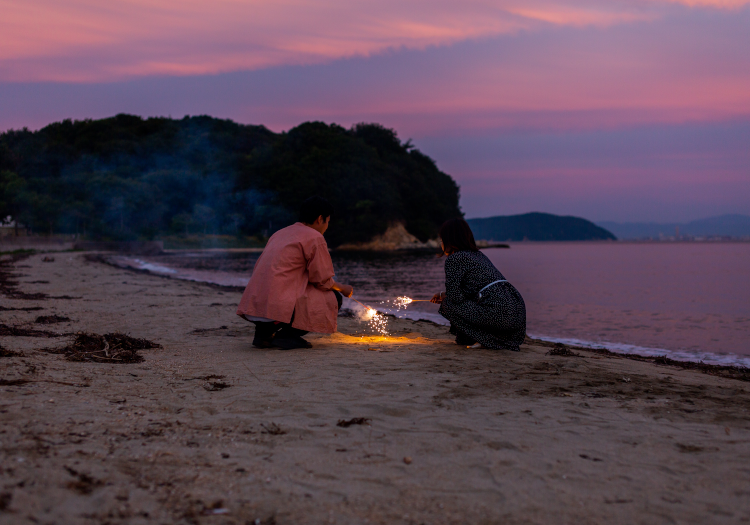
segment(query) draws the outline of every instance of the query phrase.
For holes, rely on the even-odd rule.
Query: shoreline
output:
[[[741,368],[750,370],[750,357],[739,354],[723,354],[708,352],[697,353],[681,350],[673,350],[661,348],[649,348],[627,343],[589,341],[534,333],[533,337],[526,335],[534,340],[555,343],[561,343],[574,348],[594,350],[606,350],[614,354],[623,356],[632,355],[644,360],[662,357],[675,361],[720,367]],[[166,272],[155,271],[152,264],[150,271],[148,267],[137,268],[121,265],[108,259],[106,254],[94,254],[86,256],[91,260],[130,271],[148,273],[159,277],[201,283],[234,291],[244,291],[244,287],[194,279],[183,279]],[[438,325],[443,324],[418,313],[413,315],[405,310],[399,315],[395,315],[392,308],[374,306],[373,308],[386,315],[394,318],[433,322]],[[164,270],[173,270],[165,266]]]
[[[750,384],[694,370],[528,340],[519,352],[469,350],[455,344],[443,325],[394,318],[389,339],[367,334],[355,319],[340,318],[337,334],[309,334],[313,349],[295,351],[253,349],[253,326],[233,314],[240,292],[88,262],[84,253],[59,253],[48,263],[41,254],[1,259],[0,290],[3,294],[2,325],[37,333],[3,332],[0,346],[22,355],[0,358],[0,461],[3,479],[0,524],[64,523],[289,524],[341,523],[418,524],[508,523],[512,525],[558,523],[733,523],[750,520],[745,494],[750,475],[744,467],[750,456]],[[99,334],[122,332],[163,346],[138,352],[144,360],[127,364],[68,360],[62,350],[78,331]],[[66,319],[45,326],[36,321],[40,315]]]

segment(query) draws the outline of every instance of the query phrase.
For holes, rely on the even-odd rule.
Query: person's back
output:
[[[255,346],[265,347],[274,346],[286,348],[311,347],[301,336],[309,332],[331,333],[336,331],[337,312],[341,301],[339,291],[351,297],[352,287],[335,283],[333,266],[323,234],[327,228],[331,210],[330,204],[318,197],[313,197],[304,203],[300,215],[301,221],[276,232],[269,240],[255,267],[237,310],[238,315],[256,324]]]

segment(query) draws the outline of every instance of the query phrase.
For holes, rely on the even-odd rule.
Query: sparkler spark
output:
[[[403,307],[404,309],[408,305],[414,301],[411,298],[404,296],[401,297],[397,297],[393,302],[394,304],[397,308],[399,310]]]
[[[369,306],[364,304],[357,300],[352,298],[356,302],[366,309],[361,319],[367,321],[372,330],[381,334],[382,336],[387,337],[388,335],[387,327],[388,321],[386,317],[375,309]]]
[[[377,332],[384,336],[388,336],[387,325],[387,318],[383,315],[379,313],[374,309],[370,307],[368,307],[367,315],[369,316],[369,324],[372,330]]]

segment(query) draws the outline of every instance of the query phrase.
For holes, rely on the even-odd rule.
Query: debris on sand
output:
[[[275,435],[283,435],[287,433],[285,430],[281,429],[281,427],[276,424],[272,422],[267,427],[265,424],[261,424],[264,430],[260,433],[266,434]]]
[[[40,293],[28,294],[17,290],[18,282],[14,280],[13,268],[14,264],[32,255],[28,253],[21,253],[19,254],[14,254],[8,259],[0,261],[0,293],[5,296],[12,299],[32,300],[37,299],[46,299],[48,294]]]
[[[69,322],[72,320],[66,317],[54,315],[48,316],[40,316],[36,318],[35,323],[40,324],[52,324],[65,322]]]
[[[551,350],[546,353],[546,355],[560,356],[571,357],[581,357],[581,355],[572,351],[565,345],[561,343],[555,343],[555,346]]]
[[[217,331],[226,330],[228,329],[228,327],[224,325],[221,326],[217,328],[199,328],[192,331],[191,333],[195,334],[199,334]]]
[[[54,262],[55,260],[55,258],[50,256],[46,256],[42,258],[42,262]]]
[[[21,379],[14,379],[12,380],[0,379],[0,386],[17,386],[29,383],[32,381]]]
[[[0,512],[6,511],[10,505],[10,504],[12,500],[12,493],[10,492],[2,492],[4,493],[0,493]]]
[[[21,379],[14,379],[10,380],[4,379],[0,379],[0,386],[18,386],[27,384],[32,383],[47,383],[63,385],[79,388],[87,388],[91,385],[87,383],[73,383],[58,381],[47,379],[37,379],[33,380]]]
[[[349,420],[344,420],[342,419],[337,422],[337,426],[346,428],[355,425],[363,425],[368,424],[372,420],[369,418],[353,418]]]
[[[119,363],[126,364],[143,362],[143,357],[136,352],[139,350],[146,349],[163,348],[160,344],[143,339],[134,338],[121,333],[112,333],[101,335],[93,333],[79,332],[72,343],[65,347],[57,349],[53,348],[44,349],[49,353],[64,354],[68,361],[86,362]]]
[[[15,326],[11,326],[0,324],[0,336],[27,337],[43,337],[50,338],[59,337],[65,334],[54,333],[47,331],[22,328]]]
[[[5,349],[4,347],[0,346],[0,358],[11,357],[24,357],[23,353],[13,351]]]
[[[76,478],[76,481],[72,481],[67,484],[68,488],[84,495],[92,493],[95,488],[103,485],[103,482],[83,473],[77,471],[67,466],[64,466],[65,470],[72,476]]]
[[[39,311],[43,310],[43,308],[38,306],[34,307],[6,307],[0,306],[0,311],[24,311],[28,312],[33,311]]]
[[[220,381],[210,381],[203,387],[208,391],[216,391],[225,389],[230,387],[231,385],[227,383]]]

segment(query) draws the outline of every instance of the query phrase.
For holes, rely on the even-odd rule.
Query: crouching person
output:
[[[328,201],[316,196],[308,199],[301,206],[298,222],[273,234],[255,265],[251,278],[243,294],[236,314],[256,325],[253,346],[261,348],[277,347],[282,349],[311,348],[311,344],[301,337],[309,332],[332,333],[337,330],[337,317],[342,301],[342,294],[350,298],[354,290],[351,286],[338,283],[334,280],[334,271],[327,245],[323,235],[327,229],[333,209]]]

